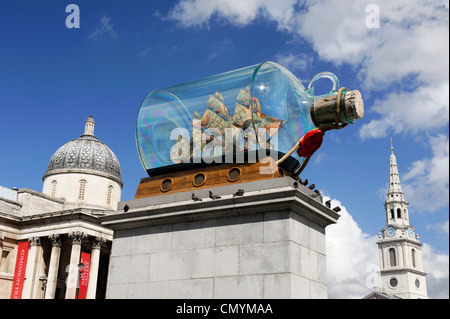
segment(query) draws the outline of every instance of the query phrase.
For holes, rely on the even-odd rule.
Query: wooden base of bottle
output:
[[[232,184],[244,183],[246,182],[271,179],[291,175],[286,171],[280,167],[275,171],[271,173],[267,173],[268,167],[267,163],[256,162],[258,163],[236,163],[208,166],[201,169],[196,169],[176,172],[150,177],[142,178],[135,195],[134,199],[144,198],[172,193],[190,191]]]

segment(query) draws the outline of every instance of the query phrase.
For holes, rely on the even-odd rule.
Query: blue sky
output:
[[[448,1],[358,1],[354,0],[334,1],[257,0],[121,1],[46,0],[42,1],[0,1],[0,185],[7,187],[26,187],[41,191],[43,175],[51,156],[61,145],[83,134],[85,120],[91,113],[96,121],[95,135],[113,150],[121,164],[123,183],[122,200],[132,199],[140,179],[147,176],[139,160],[135,142],[135,122],[140,103],[151,90],[268,61],[274,61],[286,67],[306,85],[315,74],[329,70],[339,77],[342,86],[361,91],[365,104],[365,117],[342,130],[327,132],[322,146],[301,175],[317,185],[321,192],[344,208],[338,225],[329,226],[329,282],[330,296],[360,297],[371,290],[365,286],[366,266],[378,262],[376,251],[377,234],[385,224],[384,203],[388,182],[390,142],[392,136],[403,189],[410,204],[410,222],[418,231],[423,246],[425,270],[428,274],[428,289],[430,296],[448,298],[449,142]],[[76,3],[80,10],[80,28],[66,28],[66,5]],[[337,256],[360,256],[349,266]],[[368,20],[375,11],[369,10],[374,3],[380,20]],[[367,25],[368,21],[379,21],[379,25]]]

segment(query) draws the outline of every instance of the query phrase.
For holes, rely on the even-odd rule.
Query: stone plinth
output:
[[[223,198],[214,201],[208,197],[208,190],[200,190],[194,193],[203,200],[195,203],[191,198],[192,192],[179,193],[120,202],[119,210],[127,204],[129,211],[103,217],[102,224],[113,229],[114,233],[106,298],[327,298],[325,227],[337,221],[340,215],[322,205],[320,196],[312,198],[313,192],[302,185],[294,185],[296,181],[289,177],[283,177],[270,180],[229,185],[209,189]],[[244,196],[232,197],[238,188],[245,190]]]

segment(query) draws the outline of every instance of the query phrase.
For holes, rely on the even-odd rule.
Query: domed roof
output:
[[[122,185],[120,164],[117,158],[111,149],[104,143],[97,139],[93,133],[95,123],[91,115],[85,122],[85,132],[81,137],[70,141],[65,144],[56,151],[50,160],[47,170],[42,179],[50,175],[69,172],[86,173],[99,175],[114,179]]]

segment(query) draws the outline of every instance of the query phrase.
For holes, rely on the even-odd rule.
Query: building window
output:
[[[79,185],[78,201],[79,200],[83,201],[85,200],[86,186],[86,180],[80,180]]]
[[[415,285],[418,290],[420,287],[420,283],[419,279],[416,279],[415,281]]]
[[[107,206],[111,206],[112,200],[112,198],[113,186],[111,185],[108,186],[107,195]]]
[[[401,210],[399,207],[397,210],[397,218],[401,218]]]
[[[394,219],[394,209],[390,209],[390,215],[391,219]]]
[[[398,283],[398,280],[394,277],[390,279],[389,283],[392,288],[393,288],[397,287]]]
[[[411,253],[412,263],[412,267],[415,268],[416,268],[416,253],[415,249],[412,249]]]
[[[53,180],[51,184],[51,197],[54,197],[52,198],[56,197],[56,195],[57,181],[55,180]]]
[[[395,249],[394,248],[390,248],[389,251],[389,263],[391,267],[393,267],[397,266],[396,257]]]

